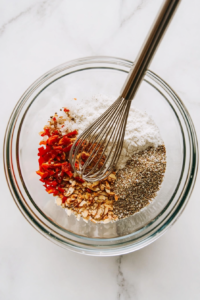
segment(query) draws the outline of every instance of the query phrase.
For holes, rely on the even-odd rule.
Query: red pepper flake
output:
[[[53,193],[57,194],[58,192],[55,188],[49,187],[47,187],[46,190],[49,194]]]
[[[71,143],[71,139],[69,137],[65,136],[63,136],[59,141],[59,143],[57,144],[62,145],[66,145],[66,146],[70,144]]]
[[[69,152],[73,144],[70,144],[70,145],[64,148],[63,149],[64,152]]]
[[[50,132],[48,128],[44,128],[44,131],[43,131],[39,133],[41,136],[46,136],[44,135],[50,136]]]
[[[50,137],[49,138],[46,143],[49,145],[52,145],[56,143],[59,137],[59,135],[54,135]]]
[[[63,147],[61,146],[53,146],[54,151],[55,150],[59,150],[63,151]]]
[[[70,137],[77,135],[79,133],[77,132],[79,131],[75,130],[71,132],[70,132],[65,136]]]
[[[66,203],[65,202],[68,198],[68,197],[61,195],[60,196],[62,200],[62,203]]]
[[[82,178],[78,177],[74,177],[76,181],[81,182],[79,183],[84,183],[85,182]]]
[[[81,155],[81,157],[84,162],[88,159],[89,155],[89,153],[83,152]]]
[[[36,173],[40,176],[42,177],[40,178],[45,178],[49,176],[48,172],[46,172],[36,171]]]
[[[55,187],[59,184],[57,183],[59,182],[55,181],[44,180],[43,183],[44,181],[45,185],[49,185],[50,186]]]
[[[51,167],[51,165],[47,163],[46,163],[42,163],[41,166],[42,169],[49,170],[47,169]]]
[[[67,173],[67,172],[72,170],[71,166],[69,162],[66,162],[62,164],[62,171]]]
[[[57,196],[59,193],[57,190],[53,193],[53,196]]]
[[[78,169],[79,167],[79,163],[77,162],[75,162],[75,168]]]
[[[42,140],[44,141],[40,141],[39,145],[46,145],[46,141]]]
[[[74,174],[70,171],[68,171],[66,172],[69,177],[72,177],[73,175]]]
[[[58,191],[62,192],[63,193],[66,191],[62,188],[58,187],[57,186]]]
[[[90,193],[92,192],[90,189],[86,188],[86,191]]]
[[[41,156],[38,160],[39,164],[40,165],[45,162],[45,159],[42,157]]]
[[[46,148],[42,147],[39,147],[38,150],[38,156],[43,156],[47,154],[51,149],[51,147],[47,145]]]
[[[57,121],[55,117],[53,117],[53,121]]]
[[[70,111],[70,110],[66,108],[62,109],[65,111],[63,112],[67,112],[66,113]]]

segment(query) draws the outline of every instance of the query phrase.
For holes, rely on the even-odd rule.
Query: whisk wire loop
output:
[[[120,97],[103,113],[103,114],[80,135],[74,143],[70,152],[70,158],[74,171],[79,174],[82,178],[92,182],[98,180],[102,179],[109,175],[113,171],[115,167],[122,150],[125,131],[128,115],[131,103]],[[88,154],[87,160],[83,163],[81,155],[84,152]],[[75,162],[77,162],[79,167],[77,169],[75,166]]]

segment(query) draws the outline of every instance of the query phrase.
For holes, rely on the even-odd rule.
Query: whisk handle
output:
[[[165,0],[163,4],[145,41],[128,75],[121,92],[121,97],[128,100],[132,100],[139,86],[152,59],[158,47],[159,43],[164,35],[177,7],[181,0]]]

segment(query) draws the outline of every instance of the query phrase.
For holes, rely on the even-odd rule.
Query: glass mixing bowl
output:
[[[165,176],[161,188],[153,202],[138,213],[128,218],[113,223],[103,224],[86,223],[82,220],[78,221],[73,215],[68,216],[64,210],[56,205],[54,197],[46,193],[43,186],[35,172],[38,168],[38,162],[37,151],[40,138],[39,134],[49,117],[72,100],[77,106],[82,99],[89,98],[96,94],[112,95],[117,97],[132,64],[131,61],[110,57],[89,57],[68,62],[49,71],[33,83],[23,95],[15,107],[9,120],[5,135],[4,148],[4,165],[7,182],[14,200],[20,210],[29,223],[44,236],[55,243],[67,249],[90,255],[103,256],[110,256],[128,253],[139,249],[153,242],[165,232],[178,218],[187,204],[195,182],[198,166],[198,149],[196,133],[190,115],[182,102],[172,89],[158,76],[152,72],[148,71],[132,104],[137,108],[144,110],[152,117],[159,128],[166,147],[167,155],[167,166]],[[78,101],[73,100],[74,96]]]

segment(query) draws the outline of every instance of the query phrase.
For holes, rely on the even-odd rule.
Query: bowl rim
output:
[[[119,64],[122,66],[129,67],[134,63],[128,60],[116,57],[104,56],[93,56],[91,57],[85,57],[73,60],[62,64],[54,68],[47,72],[36,80],[31,85],[24,93],[19,100],[15,106],[11,115],[5,132],[4,141],[3,153],[4,161],[4,169],[6,180],[12,196],[17,206],[27,220],[35,229],[41,233],[46,237],[50,237],[48,231],[45,231],[44,227],[39,226],[38,222],[33,224],[33,217],[28,215],[29,213],[21,201],[19,202],[15,194],[15,188],[12,182],[11,173],[8,166],[10,166],[9,161],[9,150],[8,152],[10,146],[9,135],[8,133],[12,126],[15,119],[15,114],[16,110],[20,107],[21,103],[25,96],[29,94],[33,89],[37,89],[41,83],[46,81],[49,76],[51,77],[64,70],[70,69],[74,66],[80,66],[82,65],[100,62],[100,63]],[[198,144],[195,129],[193,123],[189,114],[185,106],[181,100],[169,85],[162,79],[152,71],[148,70],[147,75],[151,77],[155,81],[159,83],[164,89],[174,97],[181,108],[190,126],[192,138],[193,138],[193,144],[195,144],[195,153],[193,153],[192,173],[192,177],[190,176],[186,190],[186,192],[178,206],[173,213],[170,218],[165,224],[159,232],[156,232],[155,236],[150,235],[149,238],[151,237],[151,241],[146,244],[149,244],[161,236],[169,227],[173,225],[183,211],[187,204],[195,184],[198,168]],[[76,234],[65,230],[70,234],[79,238],[94,241],[105,240],[98,238],[89,238],[82,236]],[[109,240],[120,240],[120,238],[125,238],[121,237],[110,238]],[[134,234],[130,233],[132,234],[126,235],[126,237]],[[61,229],[63,227],[57,226]],[[158,90],[159,94],[161,92]],[[54,226],[56,224],[53,222]]]

